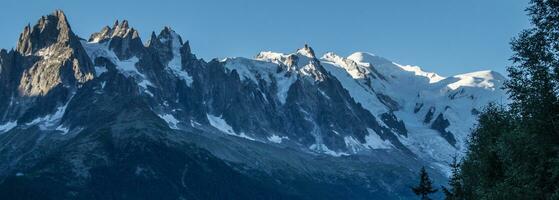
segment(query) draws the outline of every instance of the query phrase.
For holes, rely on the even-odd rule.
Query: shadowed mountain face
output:
[[[413,66],[403,66],[367,53],[356,53],[346,58],[330,53],[318,58],[308,44],[291,54],[261,52],[255,59],[239,58],[206,61],[196,58],[188,43],[167,26],[158,34],[153,33],[144,45],[137,31],[124,20],[93,34],[86,42],[74,34],[64,13],[58,11],[42,18],[32,27],[26,26],[14,51],[0,50],[0,197],[11,199],[313,199],[407,199],[413,196],[408,187],[415,183],[417,169],[427,165],[437,184],[445,184],[446,164],[452,156],[463,151],[466,135],[475,121],[477,112],[485,103],[504,98],[504,91],[499,89],[504,78],[495,72],[485,71],[445,78]]]

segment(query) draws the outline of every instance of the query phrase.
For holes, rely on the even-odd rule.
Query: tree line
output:
[[[525,200],[538,199],[559,199],[559,38],[559,0],[531,0],[529,6],[526,10],[530,19],[532,27],[522,31],[511,43],[513,54],[511,59],[512,65],[507,68],[509,77],[504,86],[508,93],[511,102],[505,106],[493,103],[487,106],[479,116],[477,124],[468,139],[468,149],[462,160],[451,162],[452,174],[449,180],[448,187],[441,188],[446,200],[495,199],[520,199]],[[424,181],[423,176],[429,176],[422,169],[420,184],[411,189],[423,199],[429,199],[428,195],[437,191],[430,181]]]

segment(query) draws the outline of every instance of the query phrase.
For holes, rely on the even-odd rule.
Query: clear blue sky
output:
[[[84,1],[62,0],[37,0],[33,1],[11,0],[3,0],[0,7],[0,48],[14,48],[20,32],[27,23],[34,24],[40,16],[50,13],[55,9],[59,8],[65,11],[75,32],[82,37],[86,38],[106,25],[112,25],[116,19],[128,19],[131,25],[139,30],[145,43],[152,30],[158,32],[166,25],[171,26],[186,40],[190,40],[193,52],[204,59],[229,57],[234,56],[254,57],[258,52],[267,50],[290,53],[308,42],[319,55],[329,51],[345,56],[357,51],[370,52],[403,64],[419,65],[425,70],[437,72],[445,76],[478,70],[491,69],[504,73],[505,67],[510,64],[508,60],[512,53],[509,47],[510,39],[523,29],[529,27],[529,22],[524,10],[529,0],[421,0],[385,0],[381,1],[355,0],[334,1],[304,0],[276,0],[272,1],[256,0],[211,0],[189,1],[153,0],[131,0],[127,1],[107,0]]]

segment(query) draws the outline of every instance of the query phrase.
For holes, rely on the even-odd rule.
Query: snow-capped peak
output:
[[[276,62],[284,60],[287,56],[287,55],[280,53],[269,51],[264,51],[259,53],[255,56],[256,61],[257,60],[275,62]],[[284,62],[279,62],[281,63],[277,63],[277,64],[281,64]]]
[[[112,36],[116,36],[116,35],[120,36],[124,36],[126,34],[130,31],[129,25],[127,20],[123,20],[122,23],[118,23],[118,20],[117,20],[114,25],[113,28],[113,32]]]
[[[401,119],[408,132],[407,136],[401,138],[402,143],[414,152],[422,157],[433,159],[437,162],[447,162],[452,155],[461,155],[468,134],[475,122],[476,115],[488,102],[506,100],[505,92],[501,87],[505,78],[497,72],[491,71],[481,71],[457,75],[446,78],[434,73],[423,71],[419,66],[402,65],[371,53],[357,52],[345,58],[330,52],[321,57],[322,66],[340,81],[354,99],[373,114],[381,119],[383,114],[393,112],[397,119]]]
[[[89,42],[96,43],[101,43],[109,39],[116,37],[126,38],[129,37],[133,39],[138,38],[139,38],[139,33],[134,28],[130,28],[127,20],[123,20],[120,24],[118,20],[116,20],[113,26],[114,27],[105,26],[100,32],[92,34],[90,37]]]
[[[348,59],[347,59],[332,52],[327,53],[321,57],[321,60],[326,61],[324,62],[338,63],[333,66],[335,66],[340,67],[344,69],[355,79],[365,78],[370,72],[369,73],[368,65],[366,66],[362,66],[358,65],[355,61]]]
[[[260,52],[255,58],[255,60],[274,63],[284,67],[286,67],[286,71],[296,71],[299,64],[299,59],[297,55],[293,54],[286,54],[268,51],[264,51],[266,52]]]
[[[276,63],[277,64],[281,64],[289,67],[289,68],[298,66],[302,67],[306,65],[316,58],[313,49],[309,46],[306,43],[303,48],[297,49],[296,53],[287,54],[268,51],[264,51],[259,53],[255,58],[257,60]],[[290,70],[292,69],[287,69]]]
[[[386,64],[392,63],[393,62],[385,58],[378,56],[375,55],[375,54],[364,52],[356,52],[347,57],[347,59],[352,60],[359,63],[370,63],[375,65]]]
[[[463,74],[453,76],[452,79],[458,80],[448,85],[448,87],[454,90],[460,87],[472,87],[490,89],[495,89],[496,87],[500,87],[502,83],[505,79],[505,77],[498,73],[494,71],[488,70],[480,71]]]
[[[171,52],[171,58],[167,64],[169,70],[179,78],[185,81],[185,82],[190,87],[193,81],[191,76],[183,69],[182,64],[182,57],[181,50],[184,46],[189,44],[183,44],[182,38],[173,30],[166,25],[159,35],[158,39],[161,44],[167,45],[167,47]]]
[[[297,50],[297,54],[299,54],[305,56],[309,58],[315,58],[315,54],[313,49],[309,46],[306,43],[303,48]]]
[[[287,67],[287,71],[301,70],[303,68],[316,68],[317,62],[313,49],[309,46],[306,43],[303,48],[299,49],[294,53],[288,54],[279,53],[268,51],[261,52],[254,58],[257,60],[276,63]]]
[[[347,57],[347,59],[352,60],[363,65],[368,65],[374,68],[386,76],[410,76],[408,75],[424,77],[428,79],[428,83],[434,83],[442,80],[445,78],[435,73],[423,71],[420,67],[416,66],[406,65],[402,65],[391,61],[385,58],[375,55],[371,53],[360,52],[356,52]],[[409,72],[414,73],[409,75]]]
[[[174,47],[178,47],[178,48],[182,47],[183,43],[183,41],[181,37],[173,30],[168,26],[165,26],[159,35],[158,38],[162,43],[164,43],[171,39],[173,46]]]

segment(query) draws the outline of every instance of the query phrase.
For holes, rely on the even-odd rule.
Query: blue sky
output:
[[[133,27],[139,30],[145,43],[152,30],[158,32],[165,26],[170,26],[186,40],[190,40],[193,52],[204,59],[229,57],[234,56],[254,57],[259,51],[273,51],[289,53],[307,43],[321,55],[329,50],[345,57],[356,51],[370,52],[403,64],[420,65],[425,71],[433,71],[445,76],[478,70],[491,69],[503,73],[511,55],[509,43],[513,37],[523,29],[529,27],[529,22],[524,10],[529,0],[470,0],[466,1],[450,0],[385,0],[381,1],[353,0],[336,1],[290,0],[265,1],[261,0],[202,0],[198,1],[144,0],[127,1],[105,0],[86,1],[52,0],[23,1],[19,0],[3,0],[0,9],[0,48],[13,48],[16,44],[19,34],[27,23],[34,24],[40,16],[50,13],[55,9],[63,9],[68,17],[74,32],[84,38],[119,19],[127,19]]]

